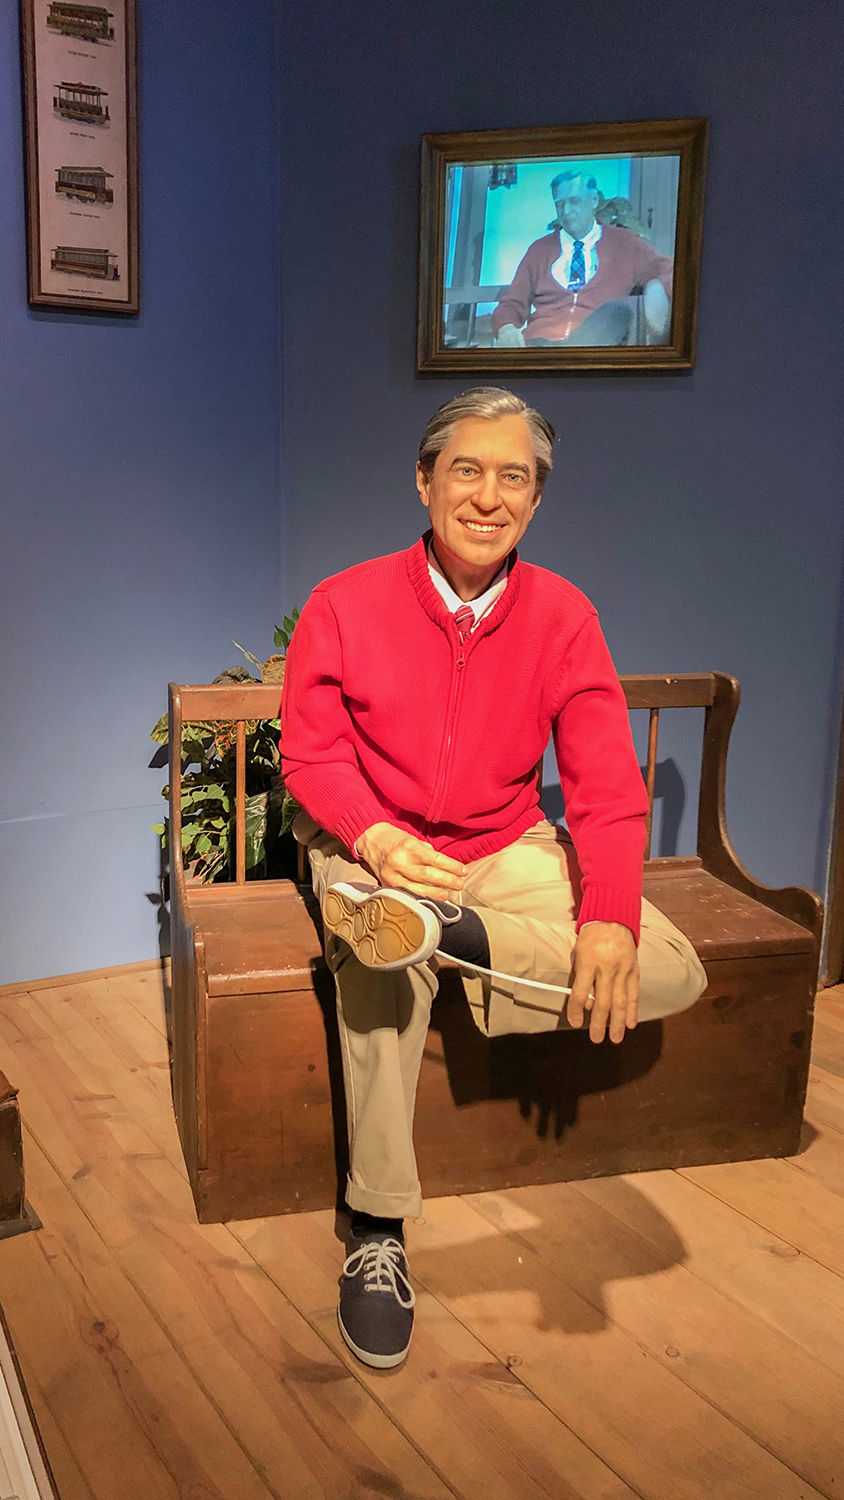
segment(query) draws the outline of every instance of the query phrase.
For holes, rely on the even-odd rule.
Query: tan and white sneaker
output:
[[[401,889],[373,887],[338,881],[326,890],[322,904],[322,916],[326,927],[349,944],[359,961],[368,967],[389,970],[401,969],[425,961],[435,952],[441,940],[442,922],[433,906]],[[456,918],[444,917],[446,921],[459,919],[460,909],[455,906]]]
[[[570,995],[571,988],[504,973],[489,967],[489,947],[478,913],[448,900],[440,901],[417,897],[404,889],[367,886],[350,882],[338,882],[328,887],[321,903],[324,926],[349,944],[359,961],[369,968],[396,971],[425,961],[433,955],[453,962],[460,970],[546,993]],[[460,925],[472,922],[469,931],[464,934]],[[443,928],[450,930],[444,939]]]

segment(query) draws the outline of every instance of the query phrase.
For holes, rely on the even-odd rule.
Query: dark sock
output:
[[[362,1211],[351,1210],[351,1233],[354,1238],[360,1239],[374,1233],[380,1233],[392,1235],[403,1244],[403,1219],[374,1216]]]
[[[462,908],[460,920],[450,925],[443,924],[439,951],[457,959],[461,959],[468,963],[473,963],[488,969],[490,965],[490,953],[486,930],[476,910],[472,908]],[[432,901],[431,905],[441,909],[443,913],[449,910],[441,903]]]

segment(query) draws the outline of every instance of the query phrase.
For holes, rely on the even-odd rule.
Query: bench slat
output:
[[[662,674],[627,675],[619,677],[629,709],[676,707],[711,707],[715,697],[715,684],[711,673],[698,674],[677,674],[669,676]]]
[[[179,685],[183,723],[194,721],[252,719],[276,719],[280,715],[281,685],[268,683],[235,685],[223,683],[214,685]]]

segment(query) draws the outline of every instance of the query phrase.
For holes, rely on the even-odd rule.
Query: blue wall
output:
[[[272,0],[252,0],[248,26],[233,26],[230,2],[207,0],[200,15],[184,0],[143,0],[140,56],[142,123],[142,307],[141,317],[129,321],[26,310],[17,23],[14,5],[0,7],[0,179],[5,185],[0,226],[0,482],[3,509],[0,589],[3,695],[0,796],[1,983],[155,956],[157,842],[148,825],[161,818],[163,773],[150,770],[150,727],[165,708],[167,680],[206,681],[238,657],[231,640],[269,653],[277,609],[279,560],[278,427],[277,98]]]
[[[13,6],[0,9],[0,178],[7,186],[0,222],[0,483],[4,513],[0,589],[4,691],[0,833],[3,924],[2,983],[154,956],[157,843],[147,828],[162,812],[147,731],[164,706],[167,679],[206,680],[236,657],[231,640],[267,650],[279,605],[303,601],[316,580],[359,559],[411,543],[423,523],[412,481],[415,444],[432,408],[467,382],[414,376],[418,142],[423,131],[706,114],[712,121],[697,369],[689,375],[544,378],[512,383],[551,416],[560,433],[555,471],[523,552],[574,579],[597,603],[620,671],[726,668],[741,677],[745,695],[733,742],[728,795],[733,840],[753,872],[775,883],[824,881],[841,671],[841,198],[837,190],[844,139],[836,94],[843,14],[831,0],[737,5],[732,0],[528,1],[520,8],[477,1],[279,7],[281,90],[277,90],[274,0],[255,0],[237,28],[228,2],[207,0],[200,25],[186,0],[144,0],[141,46],[143,314],[130,322],[26,311],[17,40]],[[695,771],[691,734],[666,726],[663,781],[680,793]],[[690,847],[693,809],[686,805],[678,847]]]
[[[809,882],[823,889],[840,684],[842,526],[841,451],[842,202],[838,188],[844,139],[837,91],[843,12],[829,0],[736,5],[733,0],[527,1],[519,9],[469,0],[359,6],[327,0],[319,7],[290,8],[282,54],[282,261],[285,491],[290,539],[289,594],[302,601],[317,579],[364,557],[410,544],[423,519],[413,487],[413,458],[421,430],[435,405],[472,381],[414,377],[419,136],[424,132],[696,115],[712,118],[697,368],[688,375],[511,378],[516,389],[550,415],[559,433],[555,470],[522,552],[574,580],[597,604],[620,671],[728,670],[743,681],[743,702],[733,739],[728,788],[730,827],[739,853],[755,874],[773,883]],[[695,755],[688,732],[665,725],[665,782],[692,781]],[[688,795],[678,848],[694,847],[694,797]]]

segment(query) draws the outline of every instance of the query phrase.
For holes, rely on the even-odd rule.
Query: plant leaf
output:
[[[203,863],[203,872],[201,878],[205,883],[212,880],[226,864],[228,859],[228,846],[215,851],[207,856]]]
[[[242,664],[238,664],[225,670],[213,679],[213,684],[217,684],[231,682],[244,682],[249,683],[255,680],[252,676]]]
[[[248,661],[249,661],[258,669],[259,673],[262,671],[262,665],[258,658],[234,641],[233,643],[237,649],[241,651]]]
[[[282,806],[282,815],[280,832],[282,835],[289,830],[297,814],[300,810],[300,806],[290,793],[285,790],[284,798]]]
[[[283,654],[273,654],[264,662],[262,670],[262,679],[264,683],[283,684],[286,658]]]
[[[251,869],[264,858],[267,817],[267,792],[262,792],[246,798],[245,811],[246,868]]]
[[[155,742],[163,745],[169,743],[169,715],[166,713],[158,719],[149,737]]]

